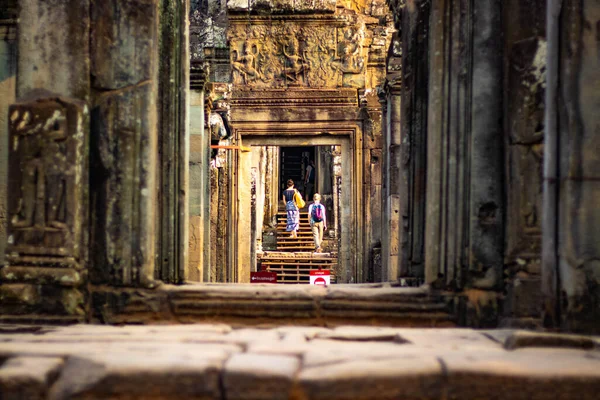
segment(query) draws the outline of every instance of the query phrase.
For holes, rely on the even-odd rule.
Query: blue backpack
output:
[[[320,204],[316,205],[314,205],[311,212],[312,220],[315,222],[319,222],[323,221],[323,214],[322,207],[324,207]]]

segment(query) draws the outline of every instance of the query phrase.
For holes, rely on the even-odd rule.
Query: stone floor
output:
[[[467,329],[423,329],[343,326],[335,328],[284,326],[266,329],[246,328],[236,329],[223,324],[131,326],[76,325],[65,327],[0,325],[0,399],[363,399],[598,399],[600,391],[600,338],[569,335],[558,335],[509,330],[478,331]]]

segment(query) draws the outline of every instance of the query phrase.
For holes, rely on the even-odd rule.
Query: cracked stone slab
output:
[[[357,360],[313,368],[305,368],[299,375],[295,392],[299,398],[332,400],[387,399],[436,399],[441,398],[441,390],[443,381],[442,368],[436,357],[425,357],[394,358],[383,360]]]
[[[456,328],[434,329],[419,330],[398,328],[397,331],[399,336],[410,343],[424,348],[437,349],[435,348],[456,349],[462,349],[462,350],[474,348],[500,349],[502,345],[488,336],[475,330]]]
[[[578,349],[592,349],[599,347],[596,341],[592,338],[588,336],[559,334],[536,332],[516,331],[506,338],[504,343],[504,347],[509,350],[513,350],[518,348],[535,347],[571,348]]]
[[[170,325],[151,325],[107,326],[85,325],[74,325],[56,329],[54,333],[64,335],[76,335],[99,336],[107,334],[111,335],[137,335],[151,333],[181,333],[185,334],[190,333],[212,333],[221,334],[230,332],[232,329],[229,325],[223,324],[192,324]]]
[[[413,358],[415,354],[419,354],[422,350],[416,347],[404,344],[389,342],[373,342],[341,341],[325,339],[315,339],[306,344],[306,350],[303,355],[303,365],[306,367],[314,367],[361,360],[383,359],[409,357]]]
[[[276,328],[277,332],[281,334],[282,340],[286,340],[292,338],[296,340],[300,340],[300,338],[304,338],[306,340],[310,340],[314,338],[319,335],[324,334],[331,332],[331,329],[326,328],[322,327],[300,326],[285,326]]]
[[[316,338],[325,339],[351,341],[385,341],[402,343],[407,341],[399,335],[399,329],[395,328],[379,327],[367,327],[345,326],[340,326],[331,331],[317,334]]]
[[[296,357],[277,355],[271,355],[246,353],[233,355],[225,365],[223,379],[223,383],[227,399],[286,399],[290,397],[290,393],[295,376],[300,368],[300,360]]]
[[[57,376],[64,363],[63,358],[53,357],[37,357],[19,356],[7,360],[0,369],[0,398],[5,399],[17,399],[30,400],[45,399],[49,386]]]

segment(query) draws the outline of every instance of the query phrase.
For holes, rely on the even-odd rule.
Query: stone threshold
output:
[[[352,326],[343,326],[333,329],[321,327],[280,326],[267,329],[245,328],[238,329],[226,324],[192,324],[185,325],[108,326],[98,325],[77,325],[62,327],[0,325],[0,398],[61,400],[66,399],[319,399],[335,400],[366,399],[576,399],[581,400],[596,399],[600,386],[600,337],[536,333],[514,330],[428,329]]]
[[[434,293],[426,286],[418,288],[394,287],[390,285],[362,285],[336,284],[325,287],[301,285],[242,284],[187,284],[179,286],[162,285],[155,289],[143,289],[104,287],[93,287],[91,294],[91,322],[111,324],[140,324],[162,322],[172,323],[221,322],[239,326],[263,326],[287,324],[319,326],[333,326],[345,324],[424,327],[443,327],[456,326],[451,300],[439,293]]]

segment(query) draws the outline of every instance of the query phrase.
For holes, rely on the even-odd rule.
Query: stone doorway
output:
[[[252,248],[256,255],[256,262],[252,266],[252,271],[263,271],[276,272],[278,276],[278,283],[309,283],[309,270],[322,268],[330,270],[334,281],[338,274],[339,228],[339,205],[341,186],[341,159],[339,155],[339,146],[302,146],[298,147],[282,146],[253,146],[251,181]],[[306,201],[306,206],[300,210],[297,237],[292,237],[286,229],[287,213],[282,198],[282,193],[287,187],[288,178],[293,180],[297,189]],[[326,225],[320,251],[316,252],[308,213],[314,192],[321,194],[321,203],[325,209]],[[304,183],[307,178],[310,185]]]
[[[328,233],[339,264],[337,273],[339,282],[355,282],[356,259],[361,255],[351,246],[357,235],[353,227],[357,219],[356,206],[359,202],[360,190],[354,182],[355,167],[350,144],[350,135],[333,136],[324,134],[300,137],[280,133],[274,136],[268,135],[261,136],[255,135],[243,137],[244,145],[252,149],[248,152],[238,152],[237,180],[234,184],[237,209],[231,210],[230,217],[235,223],[235,234],[230,246],[238,256],[234,258],[235,271],[231,275],[236,277],[235,282],[243,283],[248,281],[250,272],[257,270],[258,259],[263,250],[263,227],[270,226],[276,231],[278,210],[281,203],[281,184],[286,166],[285,153],[299,155],[303,153],[314,154],[316,169],[321,171],[316,179],[315,189],[321,191],[327,191],[323,197],[329,213],[328,227],[333,233]],[[266,175],[261,168],[261,156],[269,148],[279,153],[277,165],[273,178],[265,182]],[[265,187],[272,186],[274,180],[278,187],[265,197]],[[272,146],[275,142],[281,146]],[[307,212],[305,207],[301,215]],[[269,168],[263,163],[262,168]],[[342,181],[345,185],[342,190]]]

